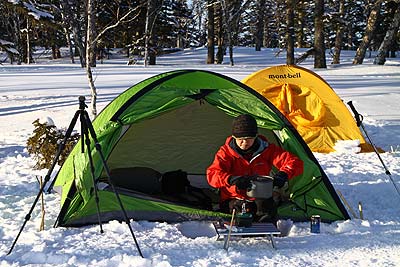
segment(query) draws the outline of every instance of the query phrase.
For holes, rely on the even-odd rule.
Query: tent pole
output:
[[[364,117],[360,114],[358,112],[355,108],[352,102],[352,101],[347,102],[354,114],[357,124],[358,127],[361,127],[370,143],[372,146],[374,151],[378,157],[385,170],[385,174],[388,175],[396,190],[400,197],[400,191],[398,187],[393,179],[389,170],[388,169],[380,156],[378,151],[377,151],[376,147],[370,138],[362,122],[363,118]]]
[[[89,116],[86,110],[84,110],[82,116],[83,114],[83,123],[89,132],[94,142],[95,146],[96,149],[99,154],[102,163],[106,173],[109,185],[110,185],[117,199],[121,209],[122,214],[129,229],[136,246],[139,253],[142,258],[144,258],[132,228],[130,224],[130,222],[125,209],[122,202],[119,194],[115,188],[113,183],[111,179],[110,171],[102,151],[101,146],[98,141],[97,136],[94,129]],[[93,175],[94,178],[94,172],[92,175]],[[96,185],[94,185],[95,187],[96,189]],[[90,155],[90,150],[89,153]]]
[[[60,145],[51,166],[48,171],[43,182],[35,199],[28,213],[25,217],[25,219],[16,237],[13,242],[11,247],[7,255],[9,255],[12,251],[16,244],[26,224],[31,217],[31,215],[39,199],[42,194],[47,183],[50,179],[52,173],[54,169],[63,150],[65,149],[66,143],[72,132],[74,128],[78,118],[80,114],[80,110],[77,110],[66,132],[65,136]]]

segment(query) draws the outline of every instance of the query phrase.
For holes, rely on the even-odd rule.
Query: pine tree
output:
[[[32,136],[28,138],[27,143],[27,149],[29,154],[31,154],[36,161],[34,168],[39,169],[50,168],[59,149],[60,144],[65,138],[66,129],[59,129],[52,123],[47,122],[42,122],[38,119],[33,122],[34,130]],[[78,133],[72,133],[69,139],[66,140],[65,147],[61,152],[60,156],[57,163],[61,166],[68,156],[68,155],[80,137]]]

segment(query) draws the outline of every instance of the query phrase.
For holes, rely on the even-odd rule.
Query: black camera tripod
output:
[[[95,170],[90,148],[91,142],[90,136],[91,136],[96,149],[99,154],[101,160],[108,179],[108,182],[118,201],[126,223],[128,226],[140,256],[144,258],[135,236],[125,209],[124,208],[120,197],[111,180],[110,172],[100,145],[97,139],[96,134],[89,116],[86,110],[85,97],[80,95],[79,100],[79,108],[76,112],[67,130],[64,138],[59,147],[51,166],[48,171],[31,208],[26,216],[21,228],[14,241],[7,255],[11,253],[26,224],[31,217],[31,215],[47,183],[48,182],[62,152],[65,148],[67,140],[69,139],[79,117],[81,126],[81,152],[84,153],[86,144],[92,178],[96,204],[99,225],[100,227],[100,232],[103,233],[102,222],[100,214],[99,201],[97,185],[97,180],[95,176]],[[55,180],[53,181],[46,192],[50,192]]]

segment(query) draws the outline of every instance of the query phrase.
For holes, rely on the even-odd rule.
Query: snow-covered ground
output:
[[[40,217],[39,204],[35,209],[11,255],[7,254],[38,192],[36,176],[45,174],[46,170],[38,171],[33,170],[34,161],[26,151],[26,142],[32,133],[34,119],[50,117],[58,127],[67,127],[78,107],[78,96],[83,95],[91,99],[84,70],[77,64],[69,64],[67,59],[52,61],[42,55],[34,65],[0,65],[0,266],[142,266],[348,266],[400,266],[400,196],[375,153],[357,154],[348,149],[328,154],[315,154],[336,189],[340,191],[358,215],[358,202],[362,203],[364,220],[356,219],[321,225],[321,234],[311,234],[309,223],[295,223],[288,237],[275,238],[277,250],[272,249],[269,242],[262,238],[246,238],[232,241],[229,251],[224,251],[222,241],[217,241],[213,228],[209,222],[190,222],[177,224],[137,221],[131,223],[144,257],[139,257],[127,225],[113,221],[104,225],[104,234],[100,234],[98,225],[79,228],[51,228],[59,211],[59,196],[55,194],[45,194],[46,215],[44,231],[38,232]],[[351,65],[354,52],[343,52],[341,65],[328,65],[328,69],[314,69],[312,58],[300,65],[321,75],[345,102],[352,100],[357,109],[364,117],[365,128],[375,144],[388,152],[380,154],[396,183],[400,187],[400,59],[389,59],[384,66],[372,65],[373,58],[366,58],[363,65]],[[205,65],[206,49],[191,49],[158,58],[156,66],[126,65],[126,59],[114,56],[93,70],[98,92],[98,107],[102,108],[123,91],[134,84],[159,73],[183,68],[204,69],[217,72],[240,80],[253,72],[269,66],[285,63],[285,53],[276,54],[277,50],[269,49],[257,52],[250,48],[235,48],[235,65]]]

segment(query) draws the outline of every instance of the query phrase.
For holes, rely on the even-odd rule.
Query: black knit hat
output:
[[[242,114],[244,115],[240,115],[233,120],[232,127],[232,135],[237,138],[250,137],[256,137],[258,132],[256,120],[251,115],[247,114]]]

